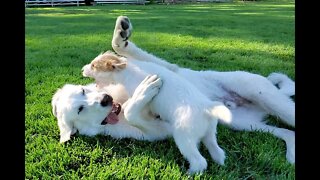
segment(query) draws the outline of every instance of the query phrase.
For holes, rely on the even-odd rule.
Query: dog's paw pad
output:
[[[113,38],[112,43],[113,48],[123,48],[128,46],[128,42],[127,41],[131,35],[132,30],[132,26],[128,17],[124,16],[119,16],[116,21]]]
[[[123,30],[125,30],[129,29],[129,25],[130,23],[128,18],[124,17],[121,21],[120,23]]]
[[[121,37],[125,39],[127,39],[127,32],[123,31],[121,31],[120,34]]]

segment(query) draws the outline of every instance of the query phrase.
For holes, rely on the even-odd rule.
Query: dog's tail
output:
[[[278,87],[280,92],[288,96],[292,96],[295,95],[295,82],[290,79],[287,75],[280,73],[271,73],[267,78],[268,80],[272,82],[272,84],[273,84]]]
[[[207,112],[211,118],[212,117],[218,119],[220,121],[221,121],[226,124],[230,124],[232,120],[232,114],[230,110],[221,102],[217,101],[213,101],[211,104],[211,108],[208,109]]]

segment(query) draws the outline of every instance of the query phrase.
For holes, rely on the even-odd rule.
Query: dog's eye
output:
[[[78,114],[85,108],[83,107],[85,106],[81,105],[78,110]]]
[[[94,68],[96,66],[93,64],[91,64],[91,68]]]

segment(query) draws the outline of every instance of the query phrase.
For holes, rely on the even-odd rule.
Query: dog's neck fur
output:
[[[131,62],[128,62],[127,67],[117,72],[113,73],[113,80],[116,82],[123,84],[126,88],[129,95],[130,96],[132,96],[135,90],[140,83],[148,74],[140,69],[138,66]]]

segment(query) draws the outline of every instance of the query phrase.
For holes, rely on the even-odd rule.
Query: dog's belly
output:
[[[253,103],[249,100],[239,95],[239,94],[232,90],[227,88],[222,84],[218,82],[207,81],[201,89],[200,89],[202,93],[204,93],[210,100],[214,101],[218,101],[222,102],[228,107],[232,109],[237,107],[247,105],[245,104],[249,104]]]
[[[252,103],[251,101],[241,96],[233,90],[223,85],[222,78],[223,80],[224,73],[212,71],[207,71],[201,72],[195,71],[188,69],[181,69],[178,73],[194,85],[200,91],[211,100],[214,101],[218,101],[222,102],[228,107],[232,109],[237,107]]]
[[[219,101],[224,103],[227,107],[231,108],[235,108],[239,106],[242,106],[253,103],[249,100],[241,96],[233,90],[231,89],[226,88],[223,84],[217,81],[210,81],[206,79],[201,80],[203,81],[194,81],[193,84],[206,96],[211,100],[214,101]]]
[[[224,96],[220,97],[220,101],[221,101],[228,107],[232,109],[233,108],[235,108],[239,106],[243,106],[247,104],[251,104],[252,102],[245,98],[240,96],[240,95],[233,91],[225,88],[226,87],[221,86],[221,88],[227,93]]]
[[[184,87],[180,87],[176,85],[175,86],[174,90],[170,88],[169,89],[170,83],[166,82],[164,82],[159,93],[153,99],[150,103],[150,110],[156,115],[160,116],[162,120],[168,121],[169,122],[173,120],[171,115],[175,114],[176,110],[182,106],[188,106],[193,103],[191,102],[190,101],[188,97],[193,96],[191,95],[193,94],[189,93],[189,89],[185,89]]]

